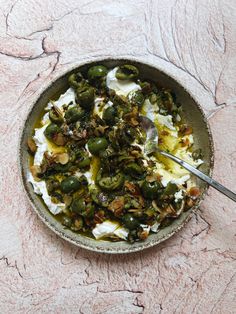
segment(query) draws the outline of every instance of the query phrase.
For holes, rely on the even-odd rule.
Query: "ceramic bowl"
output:
[[[50,99],[56,99],[60,94],[65,92],[68,88],[67,78],[70,74],[79,70],[85,70],[93,65],[102,64],[110,68],[124,64],[132,64],[138,67],[140,72],[141,78],[151,80],[171,89],[176,93],[177,99],[182,105],[184,118],[188,124],[193,127],[195,144],[196,148],[201,148],[204,153],[204,163],[201,167],[202,171],[211,176],[213,164],[213,146],[212,137],[207,120],[200,106],[187,90],[177,81],[153,65],[134,60],[120,59],[108,59],[98,60],[91,62],[84,63],[80,65],[51,82],[50,84],[32,105],[27,117],[21,134],[19,148],[19,158],[22,181],[27,195],[32,206],[35,211],[45,224],[57,234],[64,239],[80,247],[98,252],[111,253],[126,253],[138,251],[154,246],[174,235],[179,230],[183,227],[197,209],[205,195],[208,187],[205,183],[195,178],[194,179],[203,192],[201,197],[196,205],[191,209],[183,213],[178,219],[174,220],[172,224],[155,234],[151,234],[145,241],[131,244],[124,241],[112,242],[93,239],[73,232],[63,227],[48,210],[38,195],[35,194],[31,185],[27,180],[27,176],[29,172],[29,155],[26,147],[27,138],[32,136],[35,123]]]

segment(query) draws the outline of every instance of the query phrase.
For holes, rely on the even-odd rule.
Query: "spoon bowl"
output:
[[[229,198],[236,202],[236,194],[225,187],[218,182],[214,180],[199,170],[183,160],[165,151],[161,150],[158,146],[158,132],[157,128],[153,122],[149,118],[144,116],[140,116],[140,124],[143,130],[145,131],[146,135],[146,141],[144,149],[145,154],[148,155],[152,153],[157,152],[164,156],[169,158],[177,163],[202,180]]]

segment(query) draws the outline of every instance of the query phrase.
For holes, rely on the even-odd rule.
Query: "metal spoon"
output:
[[[158,146],[158,131],[156,127],[152,121],[148,118],[144,116],[140,116],[140,124],[142,128],[146,133],[146,141],[145,145],[144,150],[147,155],[156,152],[160,153],[162,155],[171,159],[195,175],[202,180],[206,182],[211,186],[219,191],[231,199],[236,202],[236,194],[231,191],[219,183],[200,171],[193,166],[177,157],[165,151],[161,150]]]

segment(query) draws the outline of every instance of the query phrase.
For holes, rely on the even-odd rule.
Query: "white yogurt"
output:
[[[176,131],[176,129],[173,124],[172,117],[171,115],[166,115],[166,116],[164,115],[158,114],[156,115],[157,119],[157,120],[159,124],[164,126],[173,131]]]
[[[137,84],[134,82],[127,80],[118,80],[115,75],[118,68],[119,67],[117,67],[112,70],[108,72],[106,80],[107,87],[115,91],[117,95],[121,95],[126,96],[131,92],[139,90],[141,90],[141,87]]]
[[[63,211],[64,207],[65,209],[65,204],[61,203],[53,203],[50,196],[49,195],[47,190],[45,181],[35,181],[35,180],[30,172],[28,176],[28,180],[33,186],[34,192],[37,194],[42,196],[42,198],[50,211],[52,214],[56,215]]]
[[[126,228],[120,226],[119,223],[107,220],[100,224],[97,224],[95,228],[92,231],[93,234],[96,239],[100,239],[105,237],[109,237],[110,236],[115,235],[120,238],[126,240],[129,232],[128,231]]]

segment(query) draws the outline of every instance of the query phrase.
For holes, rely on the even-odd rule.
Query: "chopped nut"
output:
[[[200,196],[200,192],[199,188],[195,187],[192,187],[189,191],[189,195],[194,199],[198,198]]]
[[[40,166],[36,165],[32,166],[31,165],[30,170],[31,171],[33,178],[37,181],[39,181],[39,177],[37,176],[41,173],[41,169]]]
[[[72,196],[70,196],[66,194],[65,194],[63,198],[65,205],[68,206],[71,204],[72,200]]]
[[[59,146],[63,146],[65,145],[67,141],[65,137],[62,133],[59,133],[55,135],[53,139],[54,143]]]
[[[108,209],[112,211],[116,217],[118,217],[122,214],[124,207],[124,198],[123,196],[115,198],[110,204],[109,203]]]
[[[34,155],[37,149],[37,147],[34,140],[32,138],[28,138],[27,142],[28,148],[30,153]]]
[[[55,160],[56,162],[61,164],[63,165],[67,164],[69,160],[69,156],[68,153],[60,153],[53,155],[55,156]]]
[[[191,127],[186,124],[184,124],[180,126],[180,130],[179,130],[181,134],[185,135],[189,135],[193,133],[193,131],[192,127]]]

